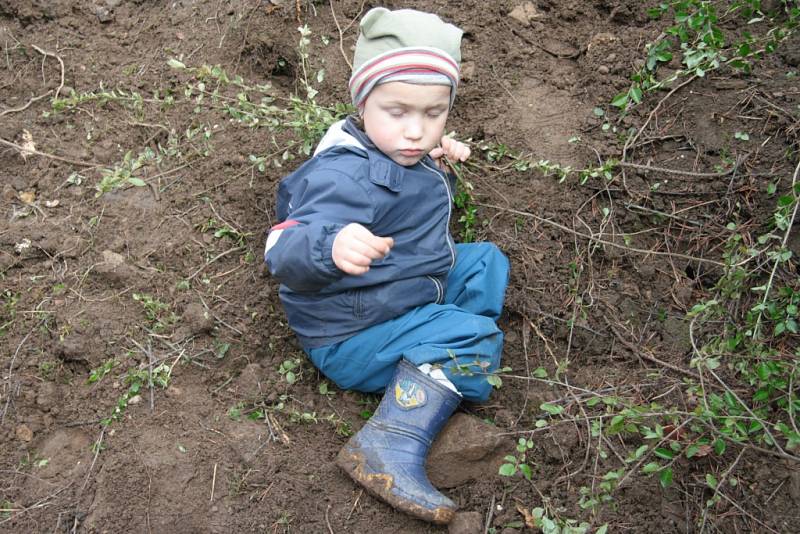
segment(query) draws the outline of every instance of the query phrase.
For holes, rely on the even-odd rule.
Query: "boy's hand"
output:
[[[373,260],[382,259],[388,254],[394,243],[393,239],[389,237],[380,237],[376,236],[363,226],[356,223],[351,223],[341,229],[334,239],[332,251],[332,258],[336,266],[345,273],[352,275],[361,275],[367,272]]]
[[[441,146],[433,149],[429,154],[434,160],[440,169],[447,171],[447,166],[443,156],[452,162],[462,162],[467,160],[471,153],[470,148],[465,144],[447,136],[443,136],[440,142]]]

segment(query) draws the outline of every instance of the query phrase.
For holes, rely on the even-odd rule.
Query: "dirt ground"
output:
[[[241,111],[240,93],[270,95],[276,107],[291,107],[291,95],[305,93],[297,27],[306,24],[311,31],[307,67],[319,104],[348,102],[346,85],[359,14],[376,4],[358,1],[154,0],[0,0],[0,211],[0,530],[7,532],[446,532],[400,514],[357,489],[332,463],[337,451],[376,406],[377,397],[338,390],[313,369],[286,325],[275,284],[261,263],[265,232],[274,222],[274,196],[279,179],[302,162],[302,136]],[[586,416],[583,392],[599,392],[642,405],[655,402],[690,409],[682,384],[693,377],[687,311],[709,292],[720,272],[697,258],[720,260],[728,221],[753,224],[774,208],[763,187],[770,177],[789,183],[796,158],[800,93],[796,79],[800,41],[793,37],[746,76],[721,70],[680,88],[657,109],[666,92],[658,92],[622,118],[608,104],[629,82],[663,25],[646,14],[658,2],[550,0],[422,0],[382,4],[433,11],[464,29],[464,80],[448,127],[473,144],[475,164],[464,171],[476,204],[476,239],[496,242],[512,261],[512,275],[501,325],[507,338],[502,364],[511,368],[487,405],[468,405],[436,447],[431,477],[461,508],[453,532],[513,532],[526,528],[524,510],[543,506],[549,516],[634,532],[753,531],[792,532],[800,522],[800,476],[796,463],[748,449],[675,461],[674,483],[664,489],[656,477],[634,471],[604,507],[581,507],[582,488],[596,488],[638,443],[632,438],[599,436]],[[504,147],[579,169],[629,150],[627,161],[688,172],[668,175],[630,166],[623,177],[563,181],[496,156]],[[530,437],[532,478],[498,476],[497,467],[521,436]],[[729,470],[739,482],[722,502],[707,510],[705,474]],[[543,404],[562,407],[574,422],[541,426]],[[625,147],[625,131],[648,124],[635,146]],[[103,172],[123,181],[99,195]],[[716,166],[735,161],[732,173]],[[456,211],[452,231],[462,232]]]

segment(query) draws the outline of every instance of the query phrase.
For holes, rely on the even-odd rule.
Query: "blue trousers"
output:
[[[425,363],[440,366],[466,400],[481,402],[487,400],[492,388],[485,376],[498,368],[502,349],[503,335],[496,323],[501,314],[509,272],[509,262],[496,246],[490,243],[456,244],[457,262],[448,277],[448,284],[444,304],[429,304],[412,310],[394,319],[372,326],[341,342],[309,350],[308,355],[319,369],[342,389],[351,389],[369,393],[382,392],[391,379],[398,361],[403,358],[418,366]]]

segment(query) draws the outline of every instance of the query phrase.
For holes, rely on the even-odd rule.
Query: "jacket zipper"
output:
[[[434,173],[441,179],[447,192],[447,198],[448,214],[445,229],[445,236],[451,255],[451,263],[450,270],[452,270],[455,264],[456,258],[454,247],[451,241],[449,231],[449,226],[452,213],[452,194],[449,185],[445,176],[427,165],[421,161],[422,166]]]

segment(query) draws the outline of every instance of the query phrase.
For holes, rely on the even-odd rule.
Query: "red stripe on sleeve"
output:
[[[300,224],[300,222],[295,220],[286,220],[284,222],[274,226],[269,230],[271,231],[278,230],[282,230]]]

